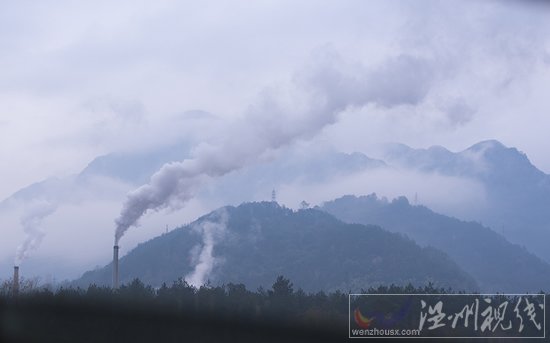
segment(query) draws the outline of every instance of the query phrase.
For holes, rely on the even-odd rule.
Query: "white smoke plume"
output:
[[[221,209],[212,214],[218,218],[210,218],[206,221],[196,224],[192,229],[202,234],[202,245],[196,245],[191,251],[192,255],[192,262],[196,263],[193,272],[192,272],[185,276],[185,281],[191,285],[198,287],[204,284],[207,280],[218,260],[213,255],[214,246],[218,241],[222,239],[225,232],[228,218],[228,213],[223,209]]]
[[[115,243],[149,210],[157,211],[166,208],[181,208],[195,193],[204,181],[210,177],[218,177],[251,164],[267,152],[290,144],[297,140],[311,138],[327,126],[336,122],[340,113],[351,107],[360,107],[370,104],[387,107],[420,102],[428,92],[434,74],[426,60],[402,55],[390,60],[375,70],[368,71],[361,65],[344,63],[337,54],[323,49],[304,70],[294,76],[292,84],[286,90],[268,89],[261,93],[256,102],[249,106],[241,120],[228,125],[218,141],[201,144],[193,151],[192,158],[179,162],[168,163],[152,176],[150,182],[129,193],[119,216],[116,220]]]
[[[26,235],[24,242],[17,248],[14,261],[14,265],[19,266],[22,261],[27,258],[30,252],[38,248],[45,234],[42,230],[41,226],[44,218],[52,214],[56,209],[56,205],[47,201],[37,201],[29,205],[20,219],[20,222]]]

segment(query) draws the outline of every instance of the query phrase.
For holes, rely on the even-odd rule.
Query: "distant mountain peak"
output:
[[[481,141],[473,145],[467,149],[465,150],[474,151],[485,151],[491,149],[507,149],[507,147],[499,141],[494,139],[489,139],[491,140],[487,140]]]
[[[496,140],[486,140],[478,143],[463,151],[457,154],[472,160],[481,161],[493,172],[486,174],[493,178],[496,175],[506,175],[511,181],[523,177],[531,177],[538,182],[547,175],[535,167],[530,161],[526,154],[513,147],[508,147]]]
[[[440,145],[433,145],[428,148],[429,151],[436,152],[440,153],[438,152],[450,153],[450,151],[444,147]]]
[[[391,142],[392,143],[387,143],[383,146],[386,153],[393,154],[400,154],[410,152],[415,150],[415,149],[403,143]]]
[[[414,148],[402,143],[393,142],[385,144],[385,149],[387,153],[394,154],[398,154],[414,152],[419,152],[421,151],[431,153],[436,153],[455,154],[455,153],[440,145],[433,145],[427,148]],[[499,141],[494,139],[490,139],[488,140],[484,140],[477,143],[462,151],[484,151],[492,149],[510,149],[503,144]]]

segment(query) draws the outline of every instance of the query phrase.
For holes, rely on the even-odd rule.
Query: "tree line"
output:
[[[207,285],[194,287],[182,279],[154,288],[136,279],[116,289],[92,284],[86,288],[74,287],[40,287],[37,283],[28,280],[21,283],[19,294],[13,295],[10,282],[5,282],[0,289],[0,336],[1,341],[73,342],[78,341],[92,342],[129,341],[140,342],[161,341],[165,342],[198,341],[204,342],[233,341],[245,342],[250,341],[335,341],[347,339],[348,315],[348,294],[340,291],[307,293],[300,289],[296,290],[289,279],[279,276],[269,289],[248,290],[243,284]],[[431,286],[421,287],[391,285],[363,290],[364,293],[441,293],[450,291]]]

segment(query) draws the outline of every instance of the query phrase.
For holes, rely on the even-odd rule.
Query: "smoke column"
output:
[[[288,145],[299,139],[306,139],[314,136],[325,127],[336,122],[339,113],[351,107],[359,107],[371,104],[387,107],[403,104],[412,104],[422,100],[428,91],[431,75],[426,62],[410,56],[400,56],[387,62],[374,71],[366,71],[360,66],[355,65],[349,66],[342,62],[338,55],[331,51],[321,51],[306,69],[294,75],[293,81],[287,89],[268,89],[260,93],[256,101],[248,107],[242,120],[229,124],[218,142],[206,143],[197,146],[190,159],[166,164],[150,178],[150,182],[129,193],[119,216],[116,220],[115,245],[129,228],[136,225],[139,219],[149,210],[158,211],[165,208],[179,209],[192,197],[204,181],[211,177],[218,177],[253,163],[266,152]]]
[[[40,244],[45,234],[42,230],[41,227],[43,219],[53,213],[56,209],[55,205],[46,201],[39,201],[31,204],[21,218],[20,222],[26,235],[24,242],[17,248],[14,263],[14,265],[19,266],[23,260],[27,258],[29,253],[37,248]]]
[[[214,245],[222,238],[226,228],[228,216],[227,213],[224,209],[221,209],[212,214],[219,218],[210,218],[206,221],[199,223],[193,227],[193,230],[202,234],[202,246],[200,245],[195,246],[191,251],[197,255],[193,256],[193,259],[196,263],[193,272],[185,276],[185,281],[196,287],[203,285],[212,271],[217,261],[213,254]]]

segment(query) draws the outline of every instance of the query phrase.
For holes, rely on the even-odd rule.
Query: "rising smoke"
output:
[[[131,226],[135,226],[140,218],[149,210],[156,211],[167,208],[181,208],[209,177],[218,177],[251,164],[267,152],[290,144],[297,140],[311,138],[327,126],[336,122],[340,113],[351,107],[360,107],[370,104],[387,107],[405,104],[416,104],[424,98],[429,90],[434,74],[426,60],[406,55],[402,55],[388,61],[376,70],[370,71],[357,64],[346,64],[331,49],[318,52],[308,67],[295,75],[288,89],[269,89],[260,93],[256,102],[248,107],[242,120],[228,124],[225,132],[217,142],[203,143],[195,148],[191,158],[180,162],[168,163],[152,176],[150,182],[129,193],[119,216],[116,220],[115,245]]]
[[[14,261],[14,265],[19,266],[22,261],[27,258],[29,253],[37,248],[40,244],[45,234],[41,227],[43,219],[55,212],[56,207],[53,203],[46,201],[36,201],[28,206],[25,211],[20,220],[20,222],[26,235],[24,242],[17,248]]]
[[[222,239],[225,232],[228,218],[227,212],[222,208],[213,213],[208,220],[197,223],[192,229],[192,230],[201,234],[202,236],[202,243],[194,247],[191,251],[192,262],[195,263],[194,269],[192,272],[185,276],[185,281],[191,285],[198,287],[202,285],[206,282],[214,267],[220,260],[214,256],[213,252],[214,248],[214,245]]]

